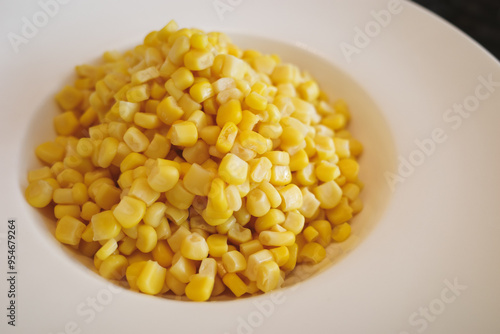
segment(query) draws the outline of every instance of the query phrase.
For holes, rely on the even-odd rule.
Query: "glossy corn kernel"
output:
[[[211,97],[214,96],[214,92],[212,88],[212,85],[208,82],[199,82],[201,83],[196,83],[191,86],[189,90],[189,93],[194,101],[198,103],[201,103]]]
[[[281,278],[280,274],[280,270],[278,264],[274,261],[268,261],[263,263],[258,267],[257,271],[256,280],[257,286],[260,290],[264,292],[268,292],[277,288]]]
[[[184,257],[179,253],[174,255],[173,263],[169,271],[176,279],[183,283],[188,283],[192,275],[196,274],[196,266],[194,261]]]
[[[63,113],[56,116],[53,121],[55,130],[58,135],[68,136],[76,132],[76,131],[80,125],[79,121],[75,115],[75,113],[71,111],[67,111]]]
[[[244,256],[238,251],[234,250],[226,253],[222,255],[222,260],[224,267],[225,268],[227,272],[231,273],[244,271],[246,268],[246,261]]]
[[[245,148],[252,150],[258,154],[262,154],[266,152],[268,148],[267,147],[267,141],[263,136],[256,132],[248,130],[245,130],[238,134],[238,140],[241,145]]]
[[[214,57],[213,53],[209,51],[195,50],[189,50],[184,56],[184,65],[189,69],[193,71],[200,71],[208,68],[212,65],[214,61]]]
[[[114,252],[118,247],[116,240],[112,238],[113,239],[110,239],[96,252],[95,256],[101,260],[103,261],[113,254]]]
[[[300,262],[307,262],[318,263],[322,261],[326,256],[326,251],[324,247],[319,244],[315,242],[309,242],[304,245],[304,246],[300,251],[298,257]]]
[[[136,245],[139,250],[144,253],[148,253],[152,251],[156,247],[157,241],[157,237],[156,230],[152,227],[148,225],[139,225],[137,232],[137,240]]]
[[[262,217],[271,209],[271,205],[269,200],[265,192],[257,188],[250,191],[247,196],[246,204],[246,208],[251,215],[257,217]]]
[[[218,172],[220,176],[223,180],[229,184],[240,185],[244,183],[247,177],[248,171],[248,163],[244,161],[240,158],[234,154],[228,153],[222,160],[219,166]]]
[[[152,295],[158,294],[162,289],[165,283],[166,273],[167,270],[161,266],[155,261],[147,261],[144,265],[137,278],[136,284],[139,290],[144,293]]]
[[[121,280],[125,276],[127,267],[128,266],[128,262],[126,257],[122,255],[109,255],[101,264],[99,270],[99,274],[104,277],[108,279],[117,280]]]
[[[80,216],[81,211],[79,205],[65,205],[59,204],[54,207],[54,216],[58,219],[59,219],[65,216],[70,216],[78,219]]]
[[[214,287],[215,281],[215,277],[211,277],[204,275],[196,274],[192,276],[190,281],[187,285],[185,289],[185,293],[187,297],[191,300],[196,301],[205,301],[209,299],[212,293]]]
[[[184,177],[184,187],[190,192],[195,195],[202,196],[207,196],[209,192],[211,183],[214,178],[214,174],[208,170],[199,165],[195,163],[190,166],[190,167]]]
[[[99,213],[93,216],[91,220],[92,224],[93,233],[93,237],[94,241],[107,240],[115,237],[119,234],[121,230],[121,226],[115,218],[111,210],[107,210]]]
[[[247,268],[245,271],[245,276],[249,279],[255,281],[257,277],[257,275],[258,267],[262,264],[269,261],[273,261],[273,256],[271,252],[267,249],[262,249],[250,255],[247,260]]]
[[[206,241],[209,248],[209,252],[210,256],[216,257],[220,257],[228,251],[227,236],[218,234],[213,234],[208,237]]]
[[[57,223],[55,234],[57,240],[62,243],[70,245],[78,245],[81,239],[83,231],[84,231],[86,226],[79,220],[73,217],[69,216],[65,216],[60,219]]]
[[[347,223],[342,223],[342,224],[335,226],[332,231],[332,239],[337,242],[341,242],[346,240],[350,236],[351,232],[351,226]]]
[[[238,129],[236,125],[232,122],[225,123],[220,131],[215,144],[218,151],[222,153],[226,153],[230,151],[233,147],[236,137],[238,133]]]
[[[61,108],[65,110],[70,110],[76,108],[80,103],[83,98],[82,92],[74,87],[67,85],[56,95],[56,100]]]
[[[207,257],[209,253],[209,247],[206,240],[202,236],[197,233],[192,233],[184,238],[181,244],[181,248],[180,249],[181,253],[185,258],[193,260],[201,260]]]
[[[198,132],[194,123],[185,121],[185,122],[176,123],[172,125],[171,142],[173,145],[189,147],[195,145],[197,141],[198,137]]]
[[[335,225],[338,225],[343,223],[351,219],[353,215],[353,209],[349,206],[348,201],[346,197],[343,197],[335,208],[326,211],[327,217],[330,222]]]
[[[41,144],[35,149],[35,153],[38,158],[44,162],[50,165],[54,164],[54,163],[62,160],[65,154],[65,148],[61,145],[55,142],[46,142]]]
[[[147,178],[149,186],[155,191],[160,192],[164,192],[168,191],[173,188],[178,181],[180,176],[178,168],[168,163],[162,163],[163,159],[158,159],[156,164],[150,172],[148,178]]]
[[[274,261],[276,262],[279,267],[284,266],[289,260],[290,256],[290,252],[289,247],[291,246],[278,246],[280,247],[271,248],[270,251],[272,253]]]
[[[263,231],[259,233],[259,241],[265,246],[288,246],[292,245],[295,241],[295,236],[291,231],[281,232],[267,231]]]
[[[222,277],[223,282],[231,291],[236,297],[240,297],[241,296],[247,292],[247,286],[243,280],[235,273],[227,273]]]
[[[141,152],[145,151],[148,147],[150,143],[149,139],[138,129],[134,127],[130,127],[125,133],[123,137],[124,142],[125,142],[130,149],[134,152]]]
[[[141,221],[145,214],[146,210],[146,204],[141,200],[128,196],[124,196],[121,200],[119,204],[115,207],[113,211],[113,215],[123,228],[130,228],[137,225]]]
[[[313,192],[316,197],[320,203],[320,207],[324,209],[330,209],[335,207],[339,203],[342,196],[342,189],[334,181],[330,181],[313,188]]]
[[[45,207],[52,202],[54,189],[48,181],[44,180],[35,180],[37,181],[30,182],[28,186],[25,191],[25,197],[29,204],[34,207],[41,208]]]
[[[292,176],[291,171],[289,166],[286,166],[274,165],[271,170],[271,176],[270,183],[276,186],[283,186],[289,184],[292,180]]]
[[[303,202],[302,193],[300,189],[296,184],[290,184],[278,190],[282,198],[281,209],[285,212],[296,210],[302,207]]]
[[[166,268],[170,267],[172,263],[174,254],[167,242],[164,240],[158,240],[157,244],[153,250],[152,251],[153,259],[157,262],[163,267]]]

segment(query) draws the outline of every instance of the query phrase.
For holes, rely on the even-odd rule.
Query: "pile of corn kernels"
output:
[[[277,55],[265,55],[255,50],[241,50],[223,33],[179,28],[174,20],[161,29],[148,34],[142,44],[126,52],[105,52],[101,64],[76,66],[77,78],[72,86],[66,86],[55,97],[62,111],[53,119],[57,138],[36,147],[35,154],[46,166],[29,172],[25,196],[30,205],[38,208],[52,206],[56,221],[55,238],[92,258],[99,274],[110,280],[126,280],[131,289],[153,295],[175,294],[197,301],[204,301],[224,293],[238,297],[278,289],[298,263],[318,263],[325,258],[327,244],[346,240],[351,232],[350,219],[362,209],[363,205],[358,195],[363,186],[358,179],[359,166],[356,160],[363,147],[345,128],[350,117],[346,103],[340,99],[331,103],[310,75],[291,64],[283,63]]]

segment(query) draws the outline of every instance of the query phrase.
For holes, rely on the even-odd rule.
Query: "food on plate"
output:
[[[362,210],[363,204],[358,195],[363,187],[358,178],[359,166],[357,159],[363,146],[345,129],[351,117],[346,102],[340,99],[330,102],[313,77],[293,64],[282,62],[279,56],[239,48],[223,33],[180,28],[174,20],[160,30],[149,33],[141,44],[125,52],[104,52],[101,64],[76,66],[77,79],[58,93],[55,98],[61,110],[53,121],[57,137],[36,147],[35,154],[45,166],[29,172],[25,198],[35,208],[52,207],[56,221],[55,236],[57,240],[92,258],[99,274],[108,279],[127,282],[131,289],[153,295],[173,294],[197,301],[204,301],[224,293],[238,297],[278,289],[297,264],[322,262],[329,244],[346,240],[351,232],[351,218]]]

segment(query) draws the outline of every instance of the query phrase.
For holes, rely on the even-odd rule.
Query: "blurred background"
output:
[[[474,39],[493,54],[498,59],[500,59],[500,0],[413,0],[417,3],[428,9],[457,27]]]

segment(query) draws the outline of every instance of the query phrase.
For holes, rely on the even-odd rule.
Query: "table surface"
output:
[[[454,25],[463,31],[492,53],[498,59],[500,59],[500,1],[496,0],[477,0],[473,1],[467,0],[413,0],[417,3],[428,9]]]

